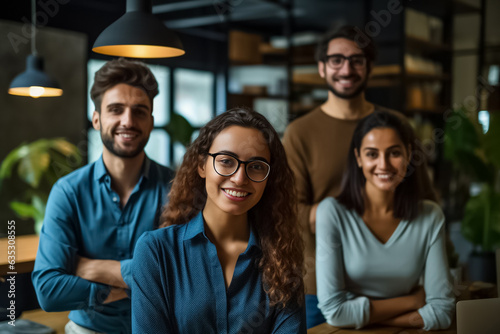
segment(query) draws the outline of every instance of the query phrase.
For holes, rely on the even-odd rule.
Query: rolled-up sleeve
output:
[[[454,305],[455,299],[453,293],[453,287],[449,271],[446,253],[445,240],[445,230],[444,217],[441,210],[437,210],[432,223],[436,226],[430,239],[431,240],[425,263],[424,286],[426,297],[426,304],[418,310],[424,322],[424,330],[428,330],[447,329],[451,324],[454,313]]]
[[[122,277],[124,281],[130,289],[132,277],[131,267],[132,263],[132,259],[127,259],[125,260],[120,261],[120,269]]]
[[[111,289],[106,285],[90,282],[74,275],[76,267],[77,243],[75,232],[75,218],[72,208],[71,196],[64,188],[64,184],[57,182],[52,189],[47,203],[44,222],[40,236],[39,246],[36,258],[32,279],[40,306],[46,311],[61,311],[88,308],[95,309],[102,305]]]
[[[319,204],[316,219],[316,272],[317,276],[318,306],[328,323],[334,326],[343,327],[353,327],[358,329],[368,324],[369,320],[370,304],[368,298],[363,296],[354,296],[345,290],[345,286],[344,267],[341,236],[338,227],[338,217],[335,206],[332,198],[327,198]]]

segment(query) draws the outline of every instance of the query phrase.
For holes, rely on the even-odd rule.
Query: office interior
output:
[[[178,58],[143,59],[153,70],[159,82],[161,94],[154,100],[155,130],[146,151],[150,157],[173,168],[179,165],[187,143],[180,141],[172,131],[177,113],[190,123],[194,137],[201,126],[213,117],[232,107],[246,105],[264,114],[282,135],[289,123],[322,103],[327,98],[327,89],[318,74],[314,56],[315,44],[325,31],[346,24],[359,26],[361,39],[364,33],[373,38],[378,48],[378,55],[366,92],[367,100],[402,112],[410,119],[428,157],[430,175],[446,216],[448,233],[455,247],[454,260],[467,277],[468,256],[478,248],[463,236],[461,226],[468,200],[479,193],[482,185],[465,171],[461,171],[446,155],[445,130],[453,120],[453,110],[461,110],[480,127],[483,136],[488,132],[490,120],[500,113],[500,20],[500,2],[495,0],[246,0],[174,0],[152,0],[152,13],[180,37],[186,53]],[[0,123],[3,140],[0,146],[0,162],[20,145],[43,139],[63,138],[77,148],[80,157],[67,162],[73,169],[99,158],[100,135],[91,127],[90,118],[94,107],[88,95],[95,71],[112,57],[93,52],[92,47],[99,34],[126,11],[126,0],[38,0],[36,10],[36,52],[44,58],[46,72],[57,81],[63,90],[61,97],[39,98],[12,96],[7,93],[9,85],[15,76],[25,70],[27,57],[33,50],[31,26],[32,10],[31,1],[4,2],[0,14],[0,106]],[[20,217],[9,207],[12,200],[28,202],[26,186],[13,177],[2,180],[0,195],[0,236],[7,236],[7,221],[15,219],[17,235],[35,234],[34,219]],[[500,193],[500,179],[497,168],[494,189]],[[30,300],[25,307],[36,307],[36,300]],[[67,171],[64,167],[57,171],[61,176]]]

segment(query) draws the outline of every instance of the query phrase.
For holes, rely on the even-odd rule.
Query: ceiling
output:
[[[217,33],[224,31],[228,28],[243,29],[269,35],[275,35],[284,34],[284,29],[287,18],[287,0],[152,0],[154,14],[164,21],[167,27],[185,33],[217,38]],[[88,35],[90,44],[94,42],[100,32],[111,23],[125,13],[126,7],[126,0],[50,0],[46,1],[37,1],[37,21],[39,26],[46,26],[82,32]],[[364,0],[293,0],[293,7],[290,11],[293,15],[293,31],[324,31],[329,28],[332,22],[359,24],[363,22],[363,6]],[[16,21],[31,21],[30,7],[31,1],[8,1],[4,6],[8,7],[0,13],[0,19],[4,19]]]

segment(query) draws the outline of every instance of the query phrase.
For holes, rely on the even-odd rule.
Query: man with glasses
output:
[[[299,220],[301,224],[305,243],[305,257],[306,273],[304,279],[306,294],[306,311],[308,328],[326,321],[317,307],[315,264],[315,232],[316,208],[320,201],[329,196],[335,197],[339,194],[343,172],[347,162],[348,152],[355,127],[361,119],[376,110],[388,110],[366,100],[364,94],[376,54],[376,49],[372,40],[357,28],[352,26],[344,26],[339,29],[326,34],[319,43],[316,52],[316,59],[320,76],[325,79],[329,91],[327,101],[304,116],[291,123],[285,132],[284,143],[289,163],[295,175],[299,208]],[[435,198],[426,169],[424,156],[417,167],[417,173],[423,173],[424,187],[430,200]],[[404,119],[409,132],[413,133],[405,117],[394,111]]]

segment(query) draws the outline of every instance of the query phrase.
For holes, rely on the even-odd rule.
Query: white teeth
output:
[[[125,138],[131,138],[135,136],[136,135],[131,134],[119,133],[118,135]]]
[[[244,197],[248,195],[248,193],[246,192],[238,192],[231,190],[224,189],[225,192],[230,195],[236,197]]]
[[[377,176],[382,179],[389,179],[391,175],[389,174],[378,174]]]

